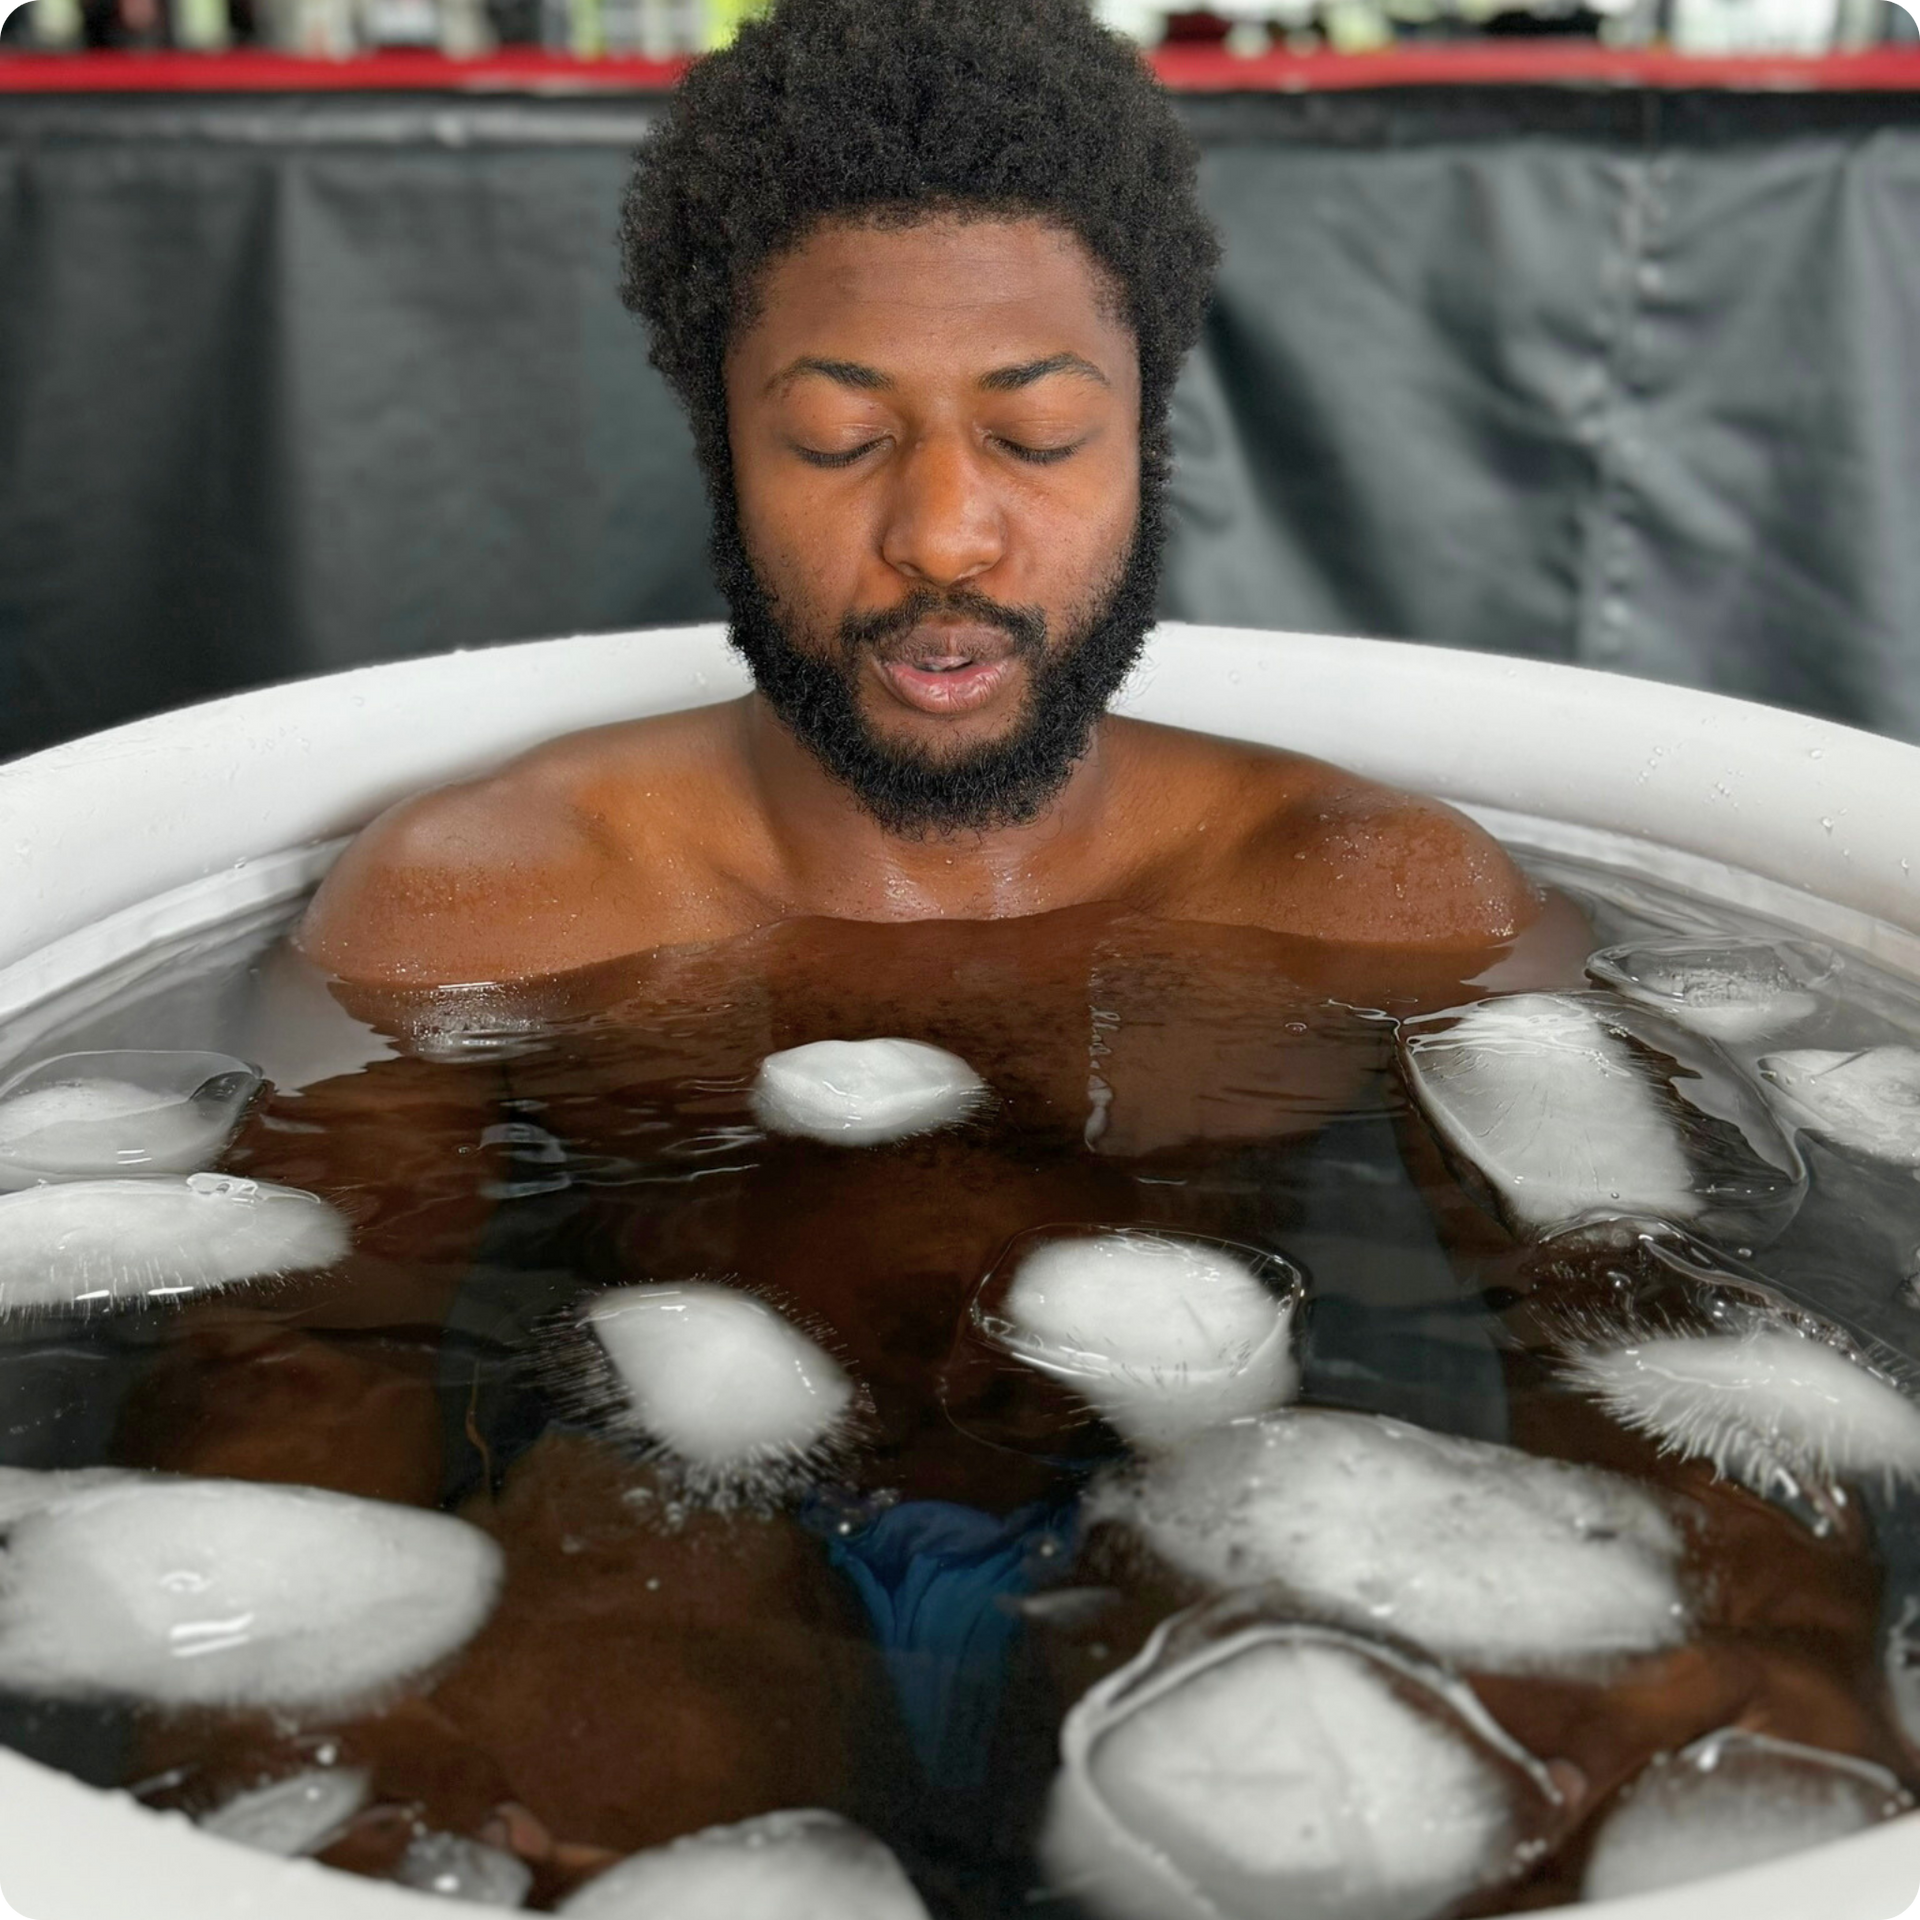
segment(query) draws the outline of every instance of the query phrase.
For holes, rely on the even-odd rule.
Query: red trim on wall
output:
[[[1182,44],[1155,52],[1151,61],[1166,84],[1179,92],[1302,91],[1458,85],[1568,85],[1594,87],[1768,91],[1920,91],[1920,46],[1807,58],[1780,56],[1693,58],[1664,49],[1620,51],[1583,40],[1528,40],[1397,47],[1364,54],[1274,52],[1246,59],[1213,45]],[[24,54],[0,57],[0,93],[181,92],[262,93],[369,91],[552,94],[654,93],[671,86],[686,63],[619,58],[587,62],[516,47],[483,59],[457,62],[428,51],[380,52],[341,61],[309,60],[250,50],[218,55],[100,52],[72,56]]]

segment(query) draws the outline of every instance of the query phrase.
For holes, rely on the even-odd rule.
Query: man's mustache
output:
[[[910,633],[930,619],[941,617],[963,620],[1003,631],[1013,640],[1015,656],[1038,657],[1044,649],[1047,624],[1040,609],[1008,607],[965,587],[941,592],[918,587],[895,607],[872,613],[846,615],[839,626],[839,642],[849,658],[863,647],[878,647]]]

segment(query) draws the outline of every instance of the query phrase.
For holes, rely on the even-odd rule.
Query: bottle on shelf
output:
[[[440,7],[438,0],[358,0],[358,33],[363,46],[370,49],[414,49],[437,48],[441,38]]]
[[[226,51],[232,45],[233,35],[228,0],[168,0],[170,41],[176,49],[193,52],[216,53]],[[44,5],[46,0],[35,0],[35,4]]]
[[[300,57],[319,59],[347,59],[360,50],[361,39],[354,0],[260,0],[261,39],[277,50]]]
[[[444,56],[456,60],[482,58],[496,51],[498,43],[486,0],[438,0],[438,49]]]
[[[1760,53],[1809,55],[1827,52],[1834,45],[1840,23],[1839,0],[1673,0],[1670,24],[1672,43],[1679,52],[1700,55],[1731,55]]]
[[[48,52],[76,51],[85,45],[85,21],[81,0],[34,0],[27,17],[29,37],[34,46]]]

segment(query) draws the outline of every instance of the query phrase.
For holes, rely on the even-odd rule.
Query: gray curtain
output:
[[[1452,89],[1187,99],[1228,258],[1206,339],[1178,395],[1176,524],[1163,604],[1180,618],[1387,635],[1598,664],[1753,696],[1920,738],[1920,102],[1909,96],[1780,96]],[[614,217],[629,152],[653,109],[640,100],[15,98],[0,101],[0,756],[240,686],[455,646],[712,616],[703,506],[685,431],[614,294]]]

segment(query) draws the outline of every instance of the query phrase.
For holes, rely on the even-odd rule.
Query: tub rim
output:
[[[1840,908],[1870,954],[1920,978],[1920,747],[1748,702],[1564,665],[1383,641],[1167,624],[1158,628],[1118,710],[1240,739],[1271,740],[1455,802],[1492,821],[1547,822],[1633,851],[1662,846],[1705,871],[1724,866],[1753,884],[1749,900]],[[58,983],[56,974],[156,937],[155,895],[175,920],[252,883],[263,899],[306,882],[344,834],[405,793],[471,772],[569,728],[732,698],[747,682],[717,625],[541,641],[352,669],[225,697],[132,723],[0,766],[0,1019]],[[432,1896],[250,1852],[0,1748],[0,1893],[29,1920],[88,1920],[119,1913],[134,1886],[150,1920],[420,1920]],[[1604,1904],[1620,1920],[1920,1919],[1920,1812],[1854,1837],[1708,1882]]]

